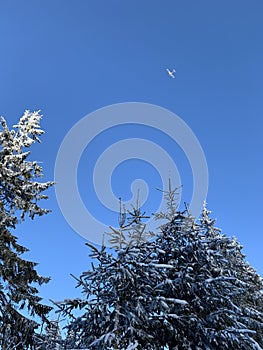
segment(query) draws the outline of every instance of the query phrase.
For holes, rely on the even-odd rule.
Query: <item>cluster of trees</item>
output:
[[[168,201],[167,213],[159,213],[156,217],[168,220],[160,229],[160,233],[155,234],[150,241],[144,232],[145,228],[139,208],[134,208],[130,218],[117,230],[113,229],[111,241],[113,246],[109,252],[104,245],[99,249],[87,243],[91,250],[91,257],[96,260],[90,269],[82,274],[78,282],[85,298],[68,300],[58,305],[64,314],[73,316],[67,329],[77,348],[94,349],[167,349],[171,350],[202,349],[261,349],[263,345],[263,299],[261,278],[244,259],[242,248],[235,238],[229,238],[222,234],[209,216],[210,212],[205,207],[198,222],[191,216],[187,209],[182,212],[174,210],[175,192],[170,189],[166,194]],[[73,312],[77,308],[83,310],[82,316],[74,317]]]
[[[49,307],[42,304],[36,286],[48,282],[47,278],[38,275],[35,263],[24,260],[22,256],[26,249],[18,244],[17,239],[11,232],[27,214],[33,219],[35,215],[43,215],[49,211],[38,207],[38,201],[46,197],[41,193],[52,186],[52,182],[41,183],[36,181],[43,171],[38,164],[27,160],[29,152],[24,150],[37,141],[43,132],[39,127],[40,114],[26,111],[14,130],[9,130],[3,118],[0,134],[0,204],[1,208],[0,226],[0,349],[58,349],[79,349],[172,350],[263,349],[263,288],[262,279],[246,261],[241,246],[235,238],[229,238],[218,229],[205,205],[199,219],[193,218],[187,209],[178,211],[175,191],[171,187],[164,194],[167,201],[167,210],[154,216],[163,221],[158,232],[147,232],[144,222],[145,214],[141,212],[138,204],[127,212],[121,205],[118,229],[112,228],[109,234],[110,249],[103,245],[99,248],[87,242],[92,260],[91,267],[76,279],[84,297],[56,302],[57,311],[67,318],[66,335],[62,340],[58,322],[48,320]],[[39,333],[35,315],[45,326],[45,332]],[[26,308],[26,314],[21,312]]]

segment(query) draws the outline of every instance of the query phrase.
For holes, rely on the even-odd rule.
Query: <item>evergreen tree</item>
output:
[[[52,320],[54,321],[50,321],[46,324],[45,333],[35,334],[34,339],[34,350],[60,350],[64,349],[64,345],[65,341],[62,338],[60,330],[59,321],[56,321]]]
[[[74,339],[74,348],[103,349],[159,349],[158,344],[154,345],[153,338],[149,331],[148,317],[155,302],[151,296],[151,283],[158,283],[155,268],[147,263],[153,261],[153,257],[148,256],[148,238],[149,234],[144,232],[145,226],[142,222],[143,216],[138,208],[133,208],[133,211],[129,212],[130,216],[126,223],[126,212],[121,212],[119,220],[120,226],[119,230],[112,229],[110,242],[113,250],[108,251],[104,245],[99,249],[90,244],[86,244],[91,248],[91,257],[97,260],[97,264],[92,263],[92,269],[84,272],[78,281],[78,286],[82,287],[84,299],[73,299],[57,304],[64,314],[69,314],[76,308],[85,310],[82,316],[75,318],[68,327],[68,334]]]
[[[158,254],[159,266],[163,266],[166,277],[154,292],[153,298],[161,298],[166,305],[166,312],[156,312],[161,315],[157,336],[163,345],[168,346],[170,350],[197,349],[261,349],[263,345],[262,331],[263,327],[262,292],[263,286],[261,278],[245,260],[245,256],[241,253],[242,248],[234,238],[229,238],[221,234],[219,229],[214,227],[215,220],[209,218],[209,212],[205,207],[201,215],[200,224],[196,222],[187,211],[174,213],[172,209],[168,212],[173,215],[168,217],[166,212],[157,215],[162,218],[166,215],[170,222],[163,226],[155,242],[155,249]],[[177,300],[177,298],[183,299],[184,303]]]
[[[140,210],[135,209],[129,222],[125,226],[125,213],[120,212],[120,229],[112,232],[112,243],[115,254],[109,253],[103,245],[100,250],[89,244],[92,251],[91,257],[99,262],[80,277],[78,285],[82,287],[84,298],[65,301],[58,306],[66,314],[77,308],[84,309],[83,314],[72,321],[69,326],[69,333],[75,337],[75,348],[103,349],[216,350],[222,349],[259,350],[263,348],[262,279],[245,260],[241,247],[235,238],[229,238],[221,233],[214,225],[215,221],[210,219],[208,211],[205,207],[199,221],[195,220],[187,210],[181,212],[176,209],[176,191],[170,188],[165,194],[167,205],[166,213],[157,213],[155,218],[168,220],[160,228],[160,233],[153,236],[151,240],[145,241],[145,228],[142,224]],[[129,230],[127,235],[125,229]]]
[[[44,133],[39,126],[41,117],[38,112],[26,111],[11,131],[7,126],[5,119],[1,119],[2,130],[0,130],[0,345],[1,349],[26,349],[33,346],[34,332],[38,325],[30,316],[39,316],[43,321],[51,308],[40,303],[41,299],[38,295],[38,290],[36,286],[48,282],[49,278],[45,278],[39,275],[35,269],[37,264],[22,258],[22,254],[29,250],[19,244],[12,232],[19,222],[23,221],[27,214],[32,220],[36,216],[45,215],[50,210],[42,209],[38,204],[39,200],[47,198],[42,192],[49,188],[53,183],[49,182],[41,183],[36,180],[42,176],[42,169],[36,161],[31,161],[27,159],[30,154],[29,148],[36,142],[40,142],[39,136]],[[22,314],[20,310],[27,310]]]

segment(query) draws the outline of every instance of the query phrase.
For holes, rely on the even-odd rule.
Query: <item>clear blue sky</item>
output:
[[[244,246],[247,260],[263,275],[262,244],[262,223],[263,168],[262,164],[263,132],[262,112],[263,108],[263,40],[263,2],[259,0],[248,1],[238,0],[216,2],[207,0],[177,1],[119,1],[115,0],[63,1],[21,1],[0,2],[0,114],[6,118],[9,125],[15,124],[25,109],[36,110],[41,109],[43,116],[42,127],[46,132],[42,139],[42,144],[34,146],[32,157],[42,162],[46,180],[53,180],[56,155],[65,135],[74,124],[87,114],[97,109],[114,103],[134,101],[151,103],[167,108],[177,114],[192,128],[203,148],[208,163],[209,179],[208,205],[217,219],[217,225],[229,236],[235,235]],[[71,229],[60,212],[53,188],[49,193],[50,199],[42,205],[52,209],[51,214],[19,226],[16,233],[21,243],[30,248],[29,258],[39,263],[39,272],[53,278],[47,286],[41,288],[41,295],[46,299],[59,300],[77,295],[74,281],[68,274],[78,275],[89,267],[88,248],[84,245],[85,240]],[[116,170],[113,186],[117,193],[120,188],[122,196],[129,193],[129,181],[133,174],[126,164]],[[181,174],[186,202],[191,188],[186,160],[178,154],[176,165],[182,167]],[[132,166],[139,175],[141,166],[141,177],[146,179],[151,190],[161,185],[155,173],[147,179],[148,169],[145,165],[137,163]],[[84,153],[80,169],[80,184],[84,195],[85,187],[83,177],[89,170],[89,153]],[[164,70],[168,67],[177,69],[176,79],[170,79]],[[95,155],[100,144],[96,139],[90,149],[90,154]],[[104,143],[110,145],[111,135],[106,133]],[[175,148],[167,142],[167,151],[175,152]],[[125,135],[125,131],[117,130],[114,137],[119,136]],[[159,139],[147,131],[147,136]],[[150,213],[152,203],[148,203]],[[103,210],[95,215],[103,215]]]

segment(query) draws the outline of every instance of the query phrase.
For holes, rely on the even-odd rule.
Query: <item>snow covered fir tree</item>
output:
[[[23,259],[23,255],[28,249],[19,244],[17,238],[13,233],[19,223],[28,216],[33,219],[37,216],[41,216],[49,212],[38,205],[39,200],[47,198],[42,192],[48,189],[54,183],[50,182],[41,183],[37,180],[42,176],[42,169],[36,161],[28,161],[30,147],[36,142],[40,142],[39,136],[44,133],[39,126],[41,115],[37,112],[26,111],[14,128],[10,131],[4,118],[1,119],[0,142],[0,264],[0,346],[1,350],[18,349],[34,349],[34,335],[38,325],[36,318],[42,322],[48,321],[46,317],[51,308],[41,303],[41,298],[38,294],[37,286],[48,282],[49,278],[41,277],[36,270],[36,263]]]
[[[62,338],[61,333],[59,322],[59,320],[54,321],[53,319],[46,324],[46,328],[44,333],[39,334],[35,334],[34,339],[34,350],[60,350],[64,349],[64,342]]]
[[[56,304],[60,311],[69,317],[68,334],[71,344],[65,344],[65,349],[120,349],[219,350],[223,349],[258,350],[263,348],[263,308],[262,279],[246,261],[241,246],[235,238],[230,238],[223,234],[214,226],[215,221],[210,218],[206,205],[199,219],[195,220],[187,210],[178,211],[176,207],[176,191],[170,188],[165,194],[167,201],[167,212],[155,214],[157,219],[166,219],[166,223],[161,226],[159,233],[152,235],[151,241],[145,232],[144,216],[136,206],[131,213],[120,212],[119,229],[112,229],[111,236],[112,249],[107,249],[103,244],[100,249],[88,243],[93,261],[90,269],[82,274],[78,280],[78,285],[82,290],[83,298],[69,299]],[[80,309],[81,315],[74,316],[75,309]],[[126,221],[126,213],[130,215]]]

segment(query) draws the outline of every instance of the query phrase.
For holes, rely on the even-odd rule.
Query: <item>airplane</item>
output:
[[[176,73],[176,71],[174,68],[171,72],[169,69],[166,69],[166,70],[170,77],[175,78],[174,73]]]

